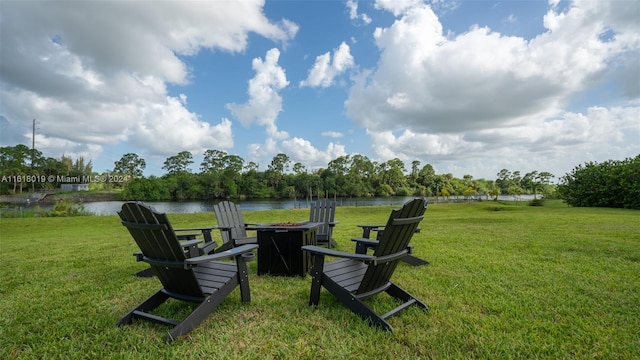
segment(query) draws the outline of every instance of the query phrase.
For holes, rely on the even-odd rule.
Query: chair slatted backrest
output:
[[[188,297],[200,297],[204,296],[192,269],[184,269],[184,262],[187,257],[166,215],[155,211],[147,205],[139,202],[127,202],[122,205],[122,209],[118,212],[123,224],[128,230],[140,249],[144,257],[144,261],[148,262],[167,292]]]
[[[317,229],[317,237],[319,241],[330,241],[332,232],[329,223],[334,222],[335,214],[335,202],[327,199],[322,199],[311,203],[310,212],[310,221],[313,222],[324,223]]]
[[[427,199],[414,199],[404,204],[403,208],[393,210],[385,227],[378,245],[373,254],[374,256],[378,257],[395,254],[407,248],[411,239],[421,220],[423,219],[427,204]],[[357,291],[358,294],[366,293],[372,291],[381,287],[388,283],[400,260],[400,259],[380,264],[370,264],[367,269],[359,287]]]
[[[221,236],[224,243],[231,241],[234,239],[247,237],[245,226],[245,224],[242,213],[238,205],[229,201],[222,201],[215,205],[214,206],[214,210],[217,220],[218,226],[227,227],[231,228],[231,238],[229,238],[229,232],[225,231],[221,231]]]

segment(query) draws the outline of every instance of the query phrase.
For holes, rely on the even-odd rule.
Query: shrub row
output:
[[[589,162],[578,166],[560,179],[560,183],[557,189],[560,196],[567,204],[577,207],[608,207],[619,208],[640,209],[640,154],[634,158],[628,158],[624,160],[609,160],[603,163]]]

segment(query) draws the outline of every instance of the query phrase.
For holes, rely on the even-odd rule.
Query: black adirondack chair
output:
[[[322,199],[311,203],[310,210],[310,222],[316,222],[324,224],[317,229],[316,240],[319,245],[327,245],[329,248],[338,246],[333,237],[333,229],[338,222],[334,220],[335,218],[335,210],[336,206],[335,202],[327,199]]]
[[[120,319],[117,326],[128,324],[137,318],[171,326],[172,328],[165,339],[166,342],[171,342],[179,336],[187,334],[201,323],[235,288],[239,286],[242,303],[251,301],[247,265],[242,255],[256,250],[258,245],[246,245],[216,254],[190,257],[199,253],[195,245],[193,252],[185,252],[165,214],[156,212],[149,206],[139,202],[126,202],[119,213],[123,225],[127,228],[140,249],[139,260],[147,262],[153,270],[163,287]],[[179,322],[150,313],[170,298],[198,304],[188,316]],[[219,260],[233,259],[234,262]]]
[[[347,307],[362,318],[369,321],[373,325],[389,331],[393,330],[391,325],[385,320],[414,304],[428,312],[428,306],[401,288],[390,280],[400,260],[411,252],[409,243],[419,223],[423,218],[427,203],[426,199],[415,199],[408,202],[400,209],[393,210],[386,225],[385,230],[376,247],[373,255],[342,252],[315,246],[302,246],[303,250],[312,253],[314,257],[314,264],[309,272],[312,277],[309,305],[317,306],[319,302],[321,287],[325,288]],[[362,300],[384,292],[401,301],[403,303],[387,313],[379,315]],[[325,256],[339,257],[343,259],[325,264]],[[365,239],[360,239],[364,241],[373,241]]]
[[[223,242],[219,250],[225,250],[237,246],[247,244],[257,244],[257,236],[247,236],[247,229],[252,226],[256,226],[260,224],[245,223],[240,207],[235,203],[228,201],[221,201],[214,206],[214,210],[218,225],[217,227],[221,230],[221,235]]]

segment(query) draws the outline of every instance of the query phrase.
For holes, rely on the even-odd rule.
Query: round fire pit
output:
[[[292,227],[301,226],[304,224],[302,223],[284,222],[280,222],[282,223],[276,223],[270,224],[270,226],[283,227]]]

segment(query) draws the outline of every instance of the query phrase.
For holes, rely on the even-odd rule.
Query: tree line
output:
[[[85,162],[84,158],[73,159],[64,155],[60,158],[46,157],[38,150],[20,144],[15,146],[0,147],[0,194],[18,194],[28,190],[37,191],[55,189],[71,177],[81,178],[96,175],[93,171],[91,161]]]
[[[553,196],[555,189],[550,180],[555,176],[547,172],[531,171],[523,175],[518,171],[500,170],[495,180],[475,179],[470,174],[458,179],[451,174],[436,174],[432,165],[413,160],[407,169],[405,163],[397,158],[382,162],[373,161],[363,155],[347,155],[331,160],[325,168],[310,170],[299,162],[292,162],[287,154],[281,153],[274,156],[264,171],[254,162],[246,162],[242,157],[219,150],[206,150],[197,174],[190,169],[194,162],[191,152],[183,151],[166,159],[162,168],[166,173],[161,176],[142,176],[147,162],[136,153],[127,153],[114,163],[114,169],[100,174],[93,171],[91,161],[63,156],[59,159],[44,157],[42,153],[22,145],[0,148],[0,163],[3,180],[0,184],[0,194],[14,194],[29,190],[36,191],[58,189],[65,180],[78,181],[97,178],[101,174],[106,181],[92,183],[91,188],[97,190],[119,190],[123,200],[157,201],[162,200],[202,200],[228,198],[282,198],[408,196],[456,196],[468,198],[495,198],[499,195],[541,194],[547,197]],[[114,178],[126,180],[111,182],[107,180]]]

